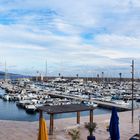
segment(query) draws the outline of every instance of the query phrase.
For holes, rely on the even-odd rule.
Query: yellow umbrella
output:
[[[41,118],[40,121],[39,125],[39,129],[38,140],[48,140],[48,132],[45,119],[43,118]]]

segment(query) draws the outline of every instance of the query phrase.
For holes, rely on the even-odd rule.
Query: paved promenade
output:
[[[38,122],[27,122],[9,121],[5,121],[1,120],[0,123],[0,140],[37,140],[38,126]],[[138,129],[139,125],[138,120],[138,115],[140,112],[140,110],[135,110],[134,115],[134,122],[132,125],[131,120],[131,113],[130,111],[126,112],[123,112],[119,113],[120,123],[120,132],[121,140],[129,140],[130,137],[139,131]],[[65,130],[76,125],[76,118],[71,118],[69,119],[59,119],[55,120],[55,134],[52,136],[50,136],[50,140],[71,140],[69,136],[67,134]],[[97,140],[107,140],[109,136],[109,134],[106,130],[106,126],[109,122],[110,118],[110,114],[105,114],[107,115],[98,115],[94,116],[94,120],[97,124],[98,125],[95,134]],[[87,117],[81,117],[81,123],[80,128],[81,136],[80,140],[86,140],[86,138],[88,134],[87,130],[84,127],[84,122],[86,122],[90,119]],[[49,123],[47,120],[47,124],[49,125]]]

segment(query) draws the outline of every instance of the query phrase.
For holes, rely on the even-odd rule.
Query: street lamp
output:
[[[132,60],[132,66],[131,64],[132,70],[132,76],[131,80],[132,82],[132,124],[134,120],[134,60]]]
[[[138,117],[139,123],[139,139],[140,137],[140,113]]]
[[[120,82],[121,84],[122,77],[122,73],[119,73]]]
[[[36,76],[36,83],[38,80],[38,75],[39,71],[36,71],[37,75]]]
[[[102,72],[102,84],[104,81],[104,72]]]
[[[80,75],[76,74],[77,79],[80,77],[78,76]]]

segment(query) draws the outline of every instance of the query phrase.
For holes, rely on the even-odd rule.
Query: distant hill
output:
[[[1,71],[0,70],[0,74],[1,76],[5,75],[5,72]],[[18,75],[21,76],[19,74],[9,73],[6,74],[9,75]]]
[[[7,78],[13,79],[20,78],[27,78],[32,76],[28,76],[17,74],[11,73],[7,73]],[[1,71],[0,72],[0,79],[3,79],[5,75],[5,72]]]
[[[1,71],[0,70],[0,75],[4,75],[5,73]]]

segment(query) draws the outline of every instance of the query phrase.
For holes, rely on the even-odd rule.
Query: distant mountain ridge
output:
[[[5,72],[1,71],[0,70],[0,75],[5,75]],[[6,74],[11,75],[20,75],[20,74],[8,73]]]
[[[30,77],[32,76],[27,76],[19,74],[11,73],[7,73],[7,78],[13,79],[18,78],[25,78]],[[5,75],[5,72],[1,71],[0,72],[0,79],[3,79]]]
[[[0,71],[0,75],[4,75],[4,72]]]

